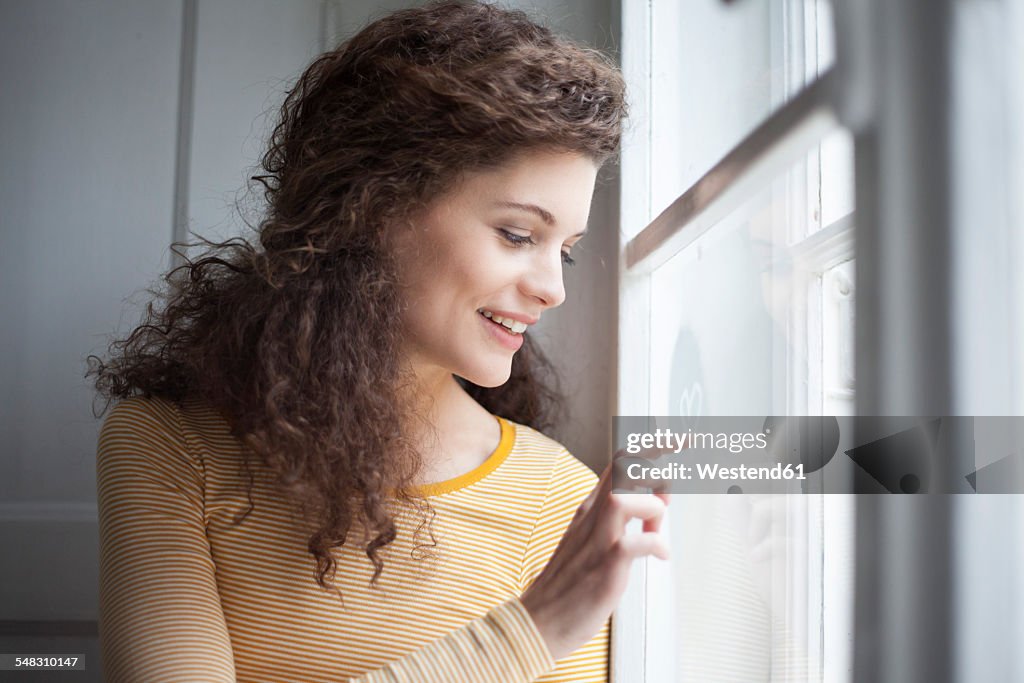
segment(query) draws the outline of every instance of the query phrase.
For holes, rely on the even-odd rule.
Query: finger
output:
[[[661,530],[666,514],[664,511],[661,515],[650,519],[643,520],[642,528],[644,532],[658,532]]]
[[[598,482],[581,504],[577,511],[577,516],[583,516],[590,510],[598,499],[606,500],[612,491],[615,478],[616,468],[627,464],[628,460],[621,460],[629,456],[624,450],[620,449],[613,454],[612,460],[601,473]],[[639,488],[653,489],[658,497],[667,505],[668,501],[667,494],[668,483],[664,480],[643,479],[638,481]],[[620,475],[619,479],[626,480],[624,476]]]
[[[613,491],[620,492],[646,492],[668,493],[670,486],[670,482],[664,479],[647,476],[646,472],[650,470],[647,461],[635,456],[626,456],[617,460],[613,464]]]
[[[609,539],[611,543],[622,537],[627,523],[632,519],[651,520],[660,519],[664,514],[666,508],[663,502],[652,494],[622,494],[610,493],[606,499],[598,501],[597,507],[599,538]]]
[[[619,551],[626,557],[632,560],[640,557],[653,556],[663,560],[671,559],[668,545],[659,533],[639,533],[625,535],[618,543]]]
[[[656,492],[652,494],[662,502],[666,508],[665,514],[654,520],[646,520],[644,523],[644,530],[657,532],[661,530],[663,521],[668,513],[667,509],[670,499],[670,494]]]
[[[643,532],[651,532],[656,533],[660,531],[664,517],[660,517],[643,521],[642,528]]]

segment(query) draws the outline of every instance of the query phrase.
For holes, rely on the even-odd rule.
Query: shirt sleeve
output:
[[[131,682],[193,681],[197,683],[233,683],[236,678],[230,635],[220,602],[214,565],[205,527],[203,463],[189,452],[176,405],[165,400],[134,398],[123,401],[110,412],[100,431],[97,453],[98,502],[100,526],[100,642],[105,679],[108,683]],[[556,666],[528,612],[516,598],[491,609],[486,615],[384,667],[348,680],[353,683],[530,683]]]
[[[380,669],[350,680],[350,683],[531,683],[554,667],[555,663],[529,614],[518,599],[513,599],[493,609],[485,616]]]
[[[205,531],[202,463],[193,458],[185,444],[176,405],[159,399],[134,398],[123,401],[110,412],[100,431],[97,453],[97,476],[100,541],[100,640],[105,679],[108,683],[147,681],[235,682],[232,648],[217,589],[214,565]]]
[[[555,465],[547,494],[526,550],[523,566],[522,584],[525,590],[533,582],[549,561],[579,506],[596,485],[599,478],[589,468],[569,453],[562,451]],[[609,672],[610,618],[589,642],[573,653],[558,661],[554,670],[537,679],[538,683],[608,683]]]

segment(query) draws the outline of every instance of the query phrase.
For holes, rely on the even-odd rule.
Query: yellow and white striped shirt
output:
[[[412,536],[420,521],[412,512],[397,517],[399,537],[383,551],[385,567],[376,588],[368,586],[373,567],[362,552],[347,545],[334,551],[341,599],[317,586],[301,523],[273,486],[272,475],[252,457],[254,510],[238,525],[233,520],[248,509],[248,478],[240,468],[242,447],[218,412],[197,401],[133,398],[120,402],[106,418],[99,437],[97,465],[101,547],[100,623],[103,660],[107,683],[176,681],[485,682],[505,683],[607,681],[609,622],[582,649],[555,663],[518,597],[548,561],[577,507],[596,482],[596,476],[559,444],[532,429],[502,419],[501,445],[482,465],[461,477],[422,488],[437,514],[432,527],[438,543],[428,560],[411,559],[410,552],[430,538]]]

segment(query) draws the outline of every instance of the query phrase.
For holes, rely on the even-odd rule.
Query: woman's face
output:
[[[407,336],[406,351],[420,377],[454,374],[481,386],[499,386],[508,379],[514,354],[544,312],[564,301],[563,269],[572,258],[568,255],[586,228],[597,170],[593,161],[577,153],[529,152],[497,169],[471,174],[413,220],[413,227],[396,237],[396,255],[402,279],[404,300],[403,323]]]

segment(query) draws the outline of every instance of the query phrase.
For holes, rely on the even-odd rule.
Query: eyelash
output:
[[[505,239],[514,246],[518,248],[523,246],[536,244],[532,237],[519,235],[502,228],[498,228],[500,232]],[[567,253],[562,251],[562,263],[568,266],[573,266],[577,262]]]

